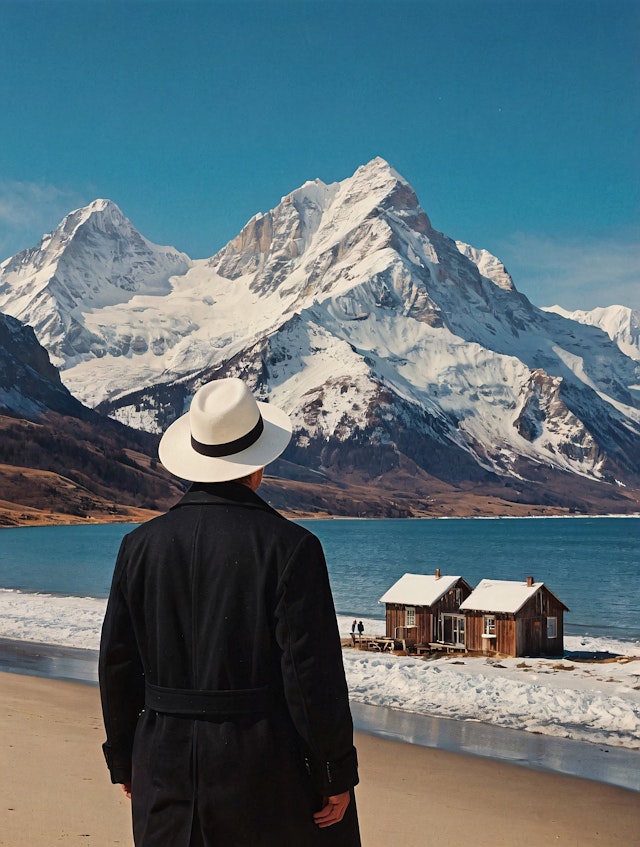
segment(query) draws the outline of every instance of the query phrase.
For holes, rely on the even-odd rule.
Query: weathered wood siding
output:
[[[560,656],[563,652],[563,634],[564,606],[543,586],[518,613],[517,651],[514,655],[521,656]],[[548,619],[556,617],[556,638],[550,638],[548,634]]]
[[[515,655],[516,631],[516,623],[513,615],[474,611],[466,611],[466,647],[469,652],[488,654]],[[485,614],[492,614],[495,618],[495,638],[484,638],[484,620]]]
[[[419,644],[428,643],[427,633],[431,632],[432,624],[431,607],[415,606],[415,627],[407,628],[406,623],[406,606],[402,604],[396,604],[386,603],[386,637],[404,639],[409,642]]]
[[[470,595],[472,589],[465,581],[459,581],[459,583],[443,596],[432,608],[434,614],[438,613],[458,613],[460,604]]]
[[[471,652],[482,652],[483,647],[483,643],[481,639],[481,635],[483,631],[483,616],[481,612],[469,611],[465,613],[465,637],[467,650]]]
[[[489,611],[466,611],[466,647],[469,652],[517,657],[526,656],[560,656],[563,652],[563,636],[564,606],[544,586],[515,614],[494,613]],[[491,613],[495,618],[495,638],[483,638],[484,617]],[[556,617],[556,638],[548,638],[548,617]]]

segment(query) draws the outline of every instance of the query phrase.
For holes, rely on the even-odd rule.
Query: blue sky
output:
[[[309,178],[337,182],[377,155],[385,158],[411,183],[435,227],[453,237],[490,250],[504,260],[518,287],[538,306],[558,303],[572,310],[619,303],[640,309],[638,188],[640,136],[639,60],[640,6],[635,0],[238,0],[231,2],[180,0],[38,0],[0,0],[0,259],[33,245],[68,212],[98,197],[112,198],[145,236],[156,243],[173,245],[197,259],[215,254],[257,211],[266,211]]]

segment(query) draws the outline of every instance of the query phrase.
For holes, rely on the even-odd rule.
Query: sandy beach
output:
[[[578,778],[540,772],[500,762],[397,742],[359,733],[356,742],[359,750],[361,783],[357,790],[364,847],[389,847],[401,843],[428,844],[455,843],[471,831],[475,845],[569,845],[576,846],[637,844],[640,830],[640,795],[636,792]],[[0,675],[0,744],[2,749],[0,827],[0,844],[9,847],[51,847],[56,844],[102,847],[131,844],[129,804],[118,788],[110,784],[100,747],[103,737],[98,692],[95,686],[4,673]]]

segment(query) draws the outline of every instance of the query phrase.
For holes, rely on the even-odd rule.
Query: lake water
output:
[[[546,584],[571,610],[564,620],[567,634],[586,634],[635,641],[640,639],[640,518],[521,518],[513,519],[359,520],[318,520],[301,522],[319,536],[325,549],[337,613],[349,616],[384,619],[384,608],[377,601],[403,573],[433,573],[438,566],[443,575],[461,575],[474,587],[483,577],[523,581],[530,575]],[[108,596],[112,570],[121,539],[132,527],[126,524],[85,526],[34,527],[0,530],[0,587],[24,591],[99,598]]]

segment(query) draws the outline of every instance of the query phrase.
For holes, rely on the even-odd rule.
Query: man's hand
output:
[[[123,791],[128,799],[131,799],[131,784],[129,783],[123,783],[122,786]]]
[[[322,810],[314,814],[314,822],[321,828],[325,828],[341,821],[350,802],[350,794],[348,791],[341,794],[323,798],[323,806]]]

